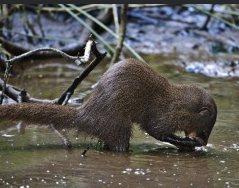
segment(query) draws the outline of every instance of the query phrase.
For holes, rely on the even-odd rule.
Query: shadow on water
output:
[[[61,141],[53,132],[44,128],[38,129],[33,127],[27,127],[25,135],[19,135],[16,130],[9,131],[8,135],[17,135],[9,138],[4,137],[0,137],[0,187],[71,187],[180,187],[184,188],[191,187],[239,187],[239,166],[237,161],[239,152],[239,141],[238,143],[239,131],[238,123],[239,117],[238,96],[239,84],[238,79],[227,78],[221,79],[208,78],[202,75],[198,74],[185,73],[182,69],[173,65],[173,62],[166,60],[162,63],[152,63],[160,60],[148,58],[149,65],[168,78],[172,83],[190,83],[204,88],[213,95],[218,106],[218,119],[210,137],[208,145],[204,148],[200,148],[193,152],[181,152],[173,147],[162,143],[135,129],[129,153],[118,153],[100,150],[96,145],[96,141],[88,140],[82,137],[77,144],[73,135],[70,136],[73,143],[73,147],[70,153],[61,146]],[[22,88],[26,88],[29,93],[33,96],[43,98],[57,98],[65,88],[78,73],[74,69],[61,68],[42,68],[34,69],[38,71],[32,71],[25,70],[23,76],[9,79],[11,82]],[[91,85],[96,82],[105,70],[108,65],[103,64],[88,77],[77,90],[74,96],[79,97],[83,91],[88,91]],[[85,157],[81,157],[81,152],[87,147],[89,143],[93,143],[93,147],[87,152]],[[7,130],[7,124],[12,126],[15,124],[7,122],[6,124],[1,123],[1,133]]]

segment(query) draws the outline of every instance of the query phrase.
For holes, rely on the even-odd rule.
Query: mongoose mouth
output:
[[[207,142],[206,140],[200,137],[196,136],[196,134],[192,132],[193,133],[185,133],[185,137],[178,136],[174,134],[172,134],[164,138],[163,137],[163,141],[169,142],[170,143],[176,146],[180,149],[187,150],[191,150],[195,148],[196,147],[206,146]]]

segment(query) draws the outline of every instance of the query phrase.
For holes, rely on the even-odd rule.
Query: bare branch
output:
[[[83,63],[89,62],[91,50],[91,48],[93,44],[93,40],[91,36],[90,35],[88,42],[86,44],[84,56],[81,57],[75,60],[75,62],[78,66]]]
[[[91,37],[87,42],[84,56],[80,57],[76,56],[71,56],[65,53],[60,50],[53,48],[40,48],[33,50],[30,51],[15,57],[9,60],[6,60],[6,63],[10,63],[13,64],[19,61],[24,58],[31,56],[31,55],[36,53],[48,51],[49,52],[53,52],[58,54],[62,56],[62,57],[75,62],[78,65],[87,63],[89,61],[91,48],[93,42]]]
[[[92,52],[95,56],[96,57],[86,68],[79,76],[75,78],[72,84],[64,91],[56,103],[62,105],[60,104],[66,105],[71,96],[73,95],[74,91],[76,88],[89,73],[97,66],[106,55],[106,51],[105,53],[100,53],[97,48],[96,45],[96,44],[93,40],[92,48]]]

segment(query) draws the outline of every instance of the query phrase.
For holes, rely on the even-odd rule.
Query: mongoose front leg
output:
[[[53,126],[55,125],[51,125],[51,127],[57,134],[61,139],[64,146],[68,149],[70,149],[72,147],[71,143],[67,137],[66,132],[66,130],[65,129],[59,130],[58,130]]]

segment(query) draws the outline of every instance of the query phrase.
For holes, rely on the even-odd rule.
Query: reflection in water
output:
[[[157,141],[140,132],[139,130],[135,130],[134,137],[131,141],[131,153],[118,153],[103,151],[93,148],[87,152],[86,157],[81,157],[80,153],[84,150],[87,145],[87,141],[82,138],[81,142],[86,142],[86,144],[78,146],[77,142],[73,140],[74,148],[70,153],[62,148],[60,139],[51,131],[44,128],[38,129],[33,126],[27,129],[24,135],[19,134],[16,129],[8,129],[8,134],[18,136],[10,137],[0,137],[0,187],[28,187],[42,187],[46,186],[51,187],[63,186],[72,187],[179,187],[183,188],[192,187],[239,187],[239,166],[237,161],[239,152],[239,128],[238,124],[239,118],[239,109],[238,105],[239,99],[238,91],[239,83],[237,79],[215,79],[193,74],[183,74],[178,70],[170,65],[156,64],[149,64],[170,79],[171,82],[180,83],[192,83],[204,88],[214,95],[218,108],[218,119],[210,137],[208,146],[204,149],[199,150],[195,152],[180,152],[173,148],[167,150],[168,145],[159,146]],[[21,87],[26,89],[33,97],[48,98],[57,98],[65,88],[78,73],[70,69],[51,68],[43,68],[33,72],[25,72],[19,83],[19,79],[11,79],[11,81],[16,83]],[[75,93],[76,98],[82,92],[88,90],[93,83],[102,75],[103,69],[94,71],[82,84]],[[0,129],[2,133],[12,126],[12,122],[0,123]],[[71,141],[75,138],[72,136]]]

